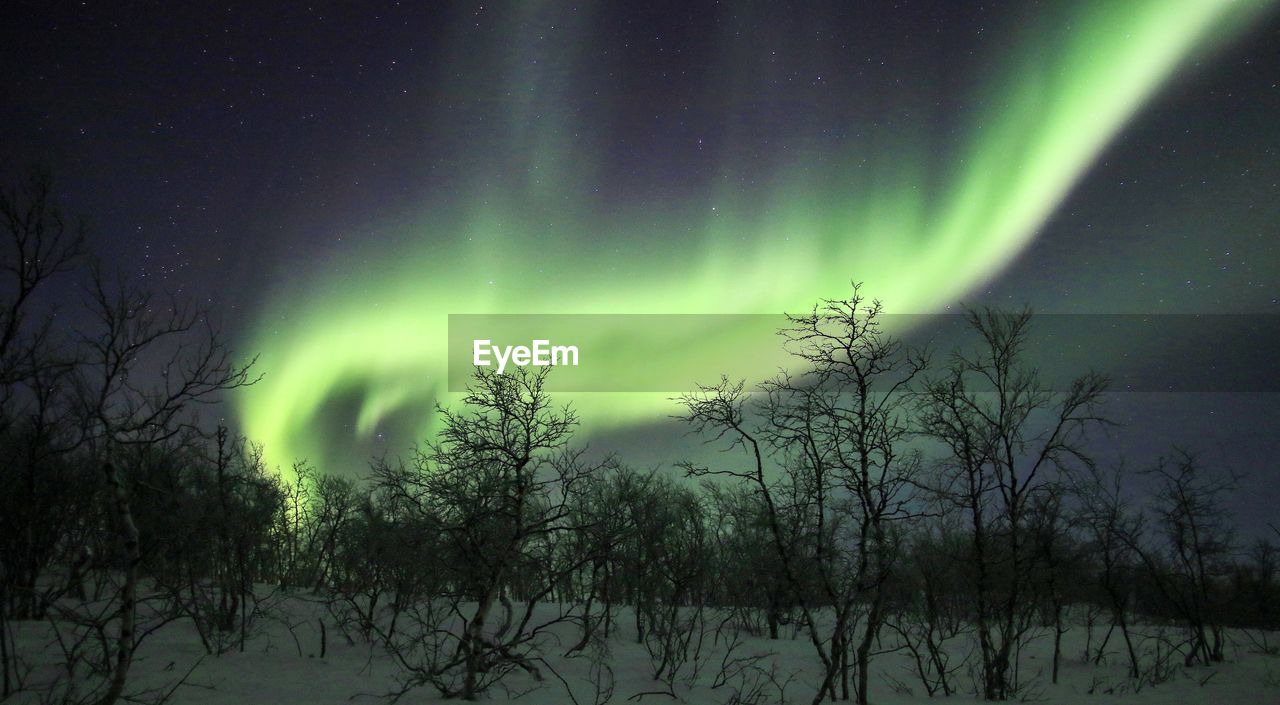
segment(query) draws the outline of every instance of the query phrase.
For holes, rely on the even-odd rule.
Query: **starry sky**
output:
[[[9,3],[1,11],[3,158],[10,181],[31,161],[51,166],[64,204],[91,222],[91,244],[106,264],[201,302],[218,318],[237,349],[259,355],[264,382],[230,402],[227,414],[282,466],[299,456],[333,468],[358,466],[373,452],[397,452],[429,427],[431,401],[443,399],[442,342],[448,313],[777,313],[843,294],[854,279],[895,313],[954,311],[961,302],[1031,306],[1048,313],[1280,314],[1280,14],[1271,1],[1137,0],[1131,2],[597,3]],[[1107,450],[1142,465],[1177,440],[1196,439],[1207,456],[1251,474],[1241,513],[1257,516],[1279,499],[1276,393],[1243,393],[1239,383],[1218,390],[1116,394],[1112,411],[1127,429]],[[576,399],[592,436],[650,463],[668,462],[665,395],[594,395]],[[1089,361],[1100,370],[1142,363],[1150,347],[1122,337],[1089,341]],[[1249,358],[1255,376],[1267,377],[1267,363]],[[1206,346],[1189,338],[1188,355]]]

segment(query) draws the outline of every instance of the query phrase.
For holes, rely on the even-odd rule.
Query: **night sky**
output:
[[[301,455],[330,468],[360,464],[371,452],[398,452],[422,434],[442,384],[442,337],[448,313],[778,313],[844,294],[854,279],[895,312],[953,311],[959,303],[1031,304],[1039,312],[1280,314],[1280,11],[1270,2],[1102,1],[1091,3],[648,3],[635,7],[561,4],[307,3],[8,3],[1,12],[5,136],[0,148],[10,183],[33,161],[52,167],[64,206],[90,220],[92,247],[107,265],[206,304],[240,352],[259,354],[263,383],[231,401],[226,412],[282,466]],[[1113,413],[1126,426],[1105,452],[1144,465],[1175,442],[1190,442],[1212,460],[1250,474],[1238,508],[1256,523],[1278,501],[1277,393],[1114,394]],[[680,445],[649,442],[679,434],[652,424],[671,412],[664,395],[594,395],[578,400],[590,436],[642,464],[671,462]],[[1100,371],[1142,355],[1141,341],[1094,341],[1092,362]],[[78,300],[77,283],[66,281],[54,298]]]

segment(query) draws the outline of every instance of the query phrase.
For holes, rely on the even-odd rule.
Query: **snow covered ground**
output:
[[[349,643],[321,605],[293,598],[277,606],[278,618],[260,621],[242,653],[235,648],[220,656],[207,655],[190,620],[171,622],[145,638],[136,659],[128,691],[167,692],[177,684],[168,702],[198,704],[269,703],[307,705],[386,702],[388,693],[397,692],[400,667],[381,647],[361,642]],[[1122,654],[1115,648],[1102,665],[1095,665],[1082,658],[1087,629],[1077,624],[1064,636],[1060,683],[1050,684],[1052,640],[1047,630],[1023,651],[1019,666],[1024,700],[1048,703],[1188,704],[1193,703],[1280,703],[1280,656],[1259,653],[1241,633],[1233,633],[1227,662],[1209,667],[1176,668],[1167,682],[1136,689],[1126,677]],[[747,636],[733,653],[735,658],[762,656],[748,669],[713,687],[726,653],[723,643],[705,648],[696,678],[690,662],[681,672],[674,689],[680,700],[656,692],[666,687],[653,679],[650,653],[636,641],[629,610],[619,613],[620,630],[607,642],[608,656],[604,661],[613,675],[612,702],[760,703],[810,703],[819,681],[818,663],[805,635],[787,629],[779,640]],[[481,699],[555,705],[596,703],[601,672],[586,657],[566,658],[561,654],[576,641],[576,627],[564,623],[545,644],[548,668],[541,683],[522,671],[515,672]],[[917,678],[909,654],[898,652],[878,655],[872,664],[871,702],[888,704],[932,702]],[[58,651],[47,623],[13,623],[16,641],[30,664],[35,650],[42,645],[49,659]],[[446,703],[432,688],[424,687],[405,693],[399,703]],[[954,675],[960,691],[945,702],[976,702],[968,672]],[[40,702],[35,693],[27,693],[13,702]],[[759,700],[746,698],[753,684],[760,687]],[[320,620],[326,620],[324,654],[322,658]],[[786,684],[781,697],[775,684]],[[1093,633],[1095,645],[1103,632]],[[1139,627],[1149,634],[1155,627]],[[966,648],[958,642],[952,651]]]

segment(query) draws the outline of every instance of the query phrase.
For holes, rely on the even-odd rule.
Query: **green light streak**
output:
[[[372,249],[362,264],[334,263],[335,272],[279,294],[264,307],[250,349],[259,351],[264,380],[237,398],[244,430],[264,446],[270,462],[287,469],[297,457],[332,467],[334,445],[361,442],[393,415],[426,434],[433,400],[444,399],[446,316],[451,313],[774,313],[805,308],[821,297],[842,296],[853,279],[896,312],[937,310],[998,273],[1034,236],[1113,137],[1190,56],[1235,33],[1266,5],[1222,0],[1103,0],[1058,14],[1051,27],[1029,26],[1003,57],[970,115],[951,121],[968,127],[953,149],[930,151],[925,127],[871,145],[865,161],[841,165],[794,156],[777,173],[753,175],[761,187],[746,193],[726,189],[697,204],[672,204],[665,211],[597,213],[584,195],[600,163],[566,137],[570,117],[557,108],[569,94],[591,88],[573,85],[571,59],[548,55],[538,69],[507,69],[504,90],[518,93],[496,144],[494,164],[517,164],[519,177],[477,173],[460,176],[470,190],[463,206],[434,208],[399,237],[400,245]],[[659,419],[673,410],[665,394],[567,395],[592,430]],[[753,331],[716,331],[716,343],[648,362],[680,368],[733,350],[771,370],[777,359],[776,340]],[[317,423],[334,399],[345,395],[358,405],[349,438],[334,438]],[[511,37],[536,20],[536,7],[513,21]],[[631,362],[621,350],[616,361],[591,361],[602,373]],[[729,153],[722,162],[726,174],[750,169]]]

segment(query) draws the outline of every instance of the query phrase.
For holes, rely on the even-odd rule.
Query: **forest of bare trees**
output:
[[[1124,467],[1097,463],[1090,452],[1117,430],[1106,413],[1107,377],[1086,370],[1064,390],[1053,390],[1025,360],[1035,321],[1030,311],[970,310],[969,339],[952,351],[915,350],[885,329],[882,305],[859,288],[788,318],[779,335],[795,366],[759,382],[722,379],[677,399],[682,414],[672,433],[693,433],[720,450],[711,465],[672,458],[669,467],[641,470],[579,442],[577,413],[546,391],[548,371],[477,372],[462,403],[438,409],[439,432],[406,457],[378,459],[359,479],[339,468],[267,468],[260,448],[199,412],[257,376],[251,356],[234,355],[205,312],[96,267],[79,223],[59,210],[49,174],[38,171],[2,195],[4,288],[0,305],[0,700],[60,703],[164,702],[185,676],[143,686],[131,677],[132,655],[153,635],[178,623],[192,629],[209,659],[246,649],[273,624],[293,635],[298,655],[322,658],[331,644],[361,645],[393,659],[399,675],[389,701],[422,689],[437,696],[475,699],[519,681],[568,688],[561,671],[569,660],[585,664],[597,704],[615,696],[610,649],[623,641],[641,646],[652,686],[630,699],[676,698],[695,680],[733,703],[788,702],[804,678],[807,700],[872,702],[877,688],[1002,700],[1025,698],[1032,686],[1021,651],[1033,640],[1052,644],[1051,684],[1064,661],[1123,662],[1128,690],[1160,686],[1179,670],[1219,663],[1240,651],[1277,652],[1277,555],[1275,536],[1246,544],[1234,534],[1226,503],[1239,478],[1186,447]],[[767,646],[784,640],[803,643],[813,667],[795,674],[769,658]],[[84,313],[69,316],[46,303],[49,289],[76,286]],[[879,679],[876,660],[905,654],[912,673]],[[1067,632],[1084,633],[1083,653],[1061,647]]]

